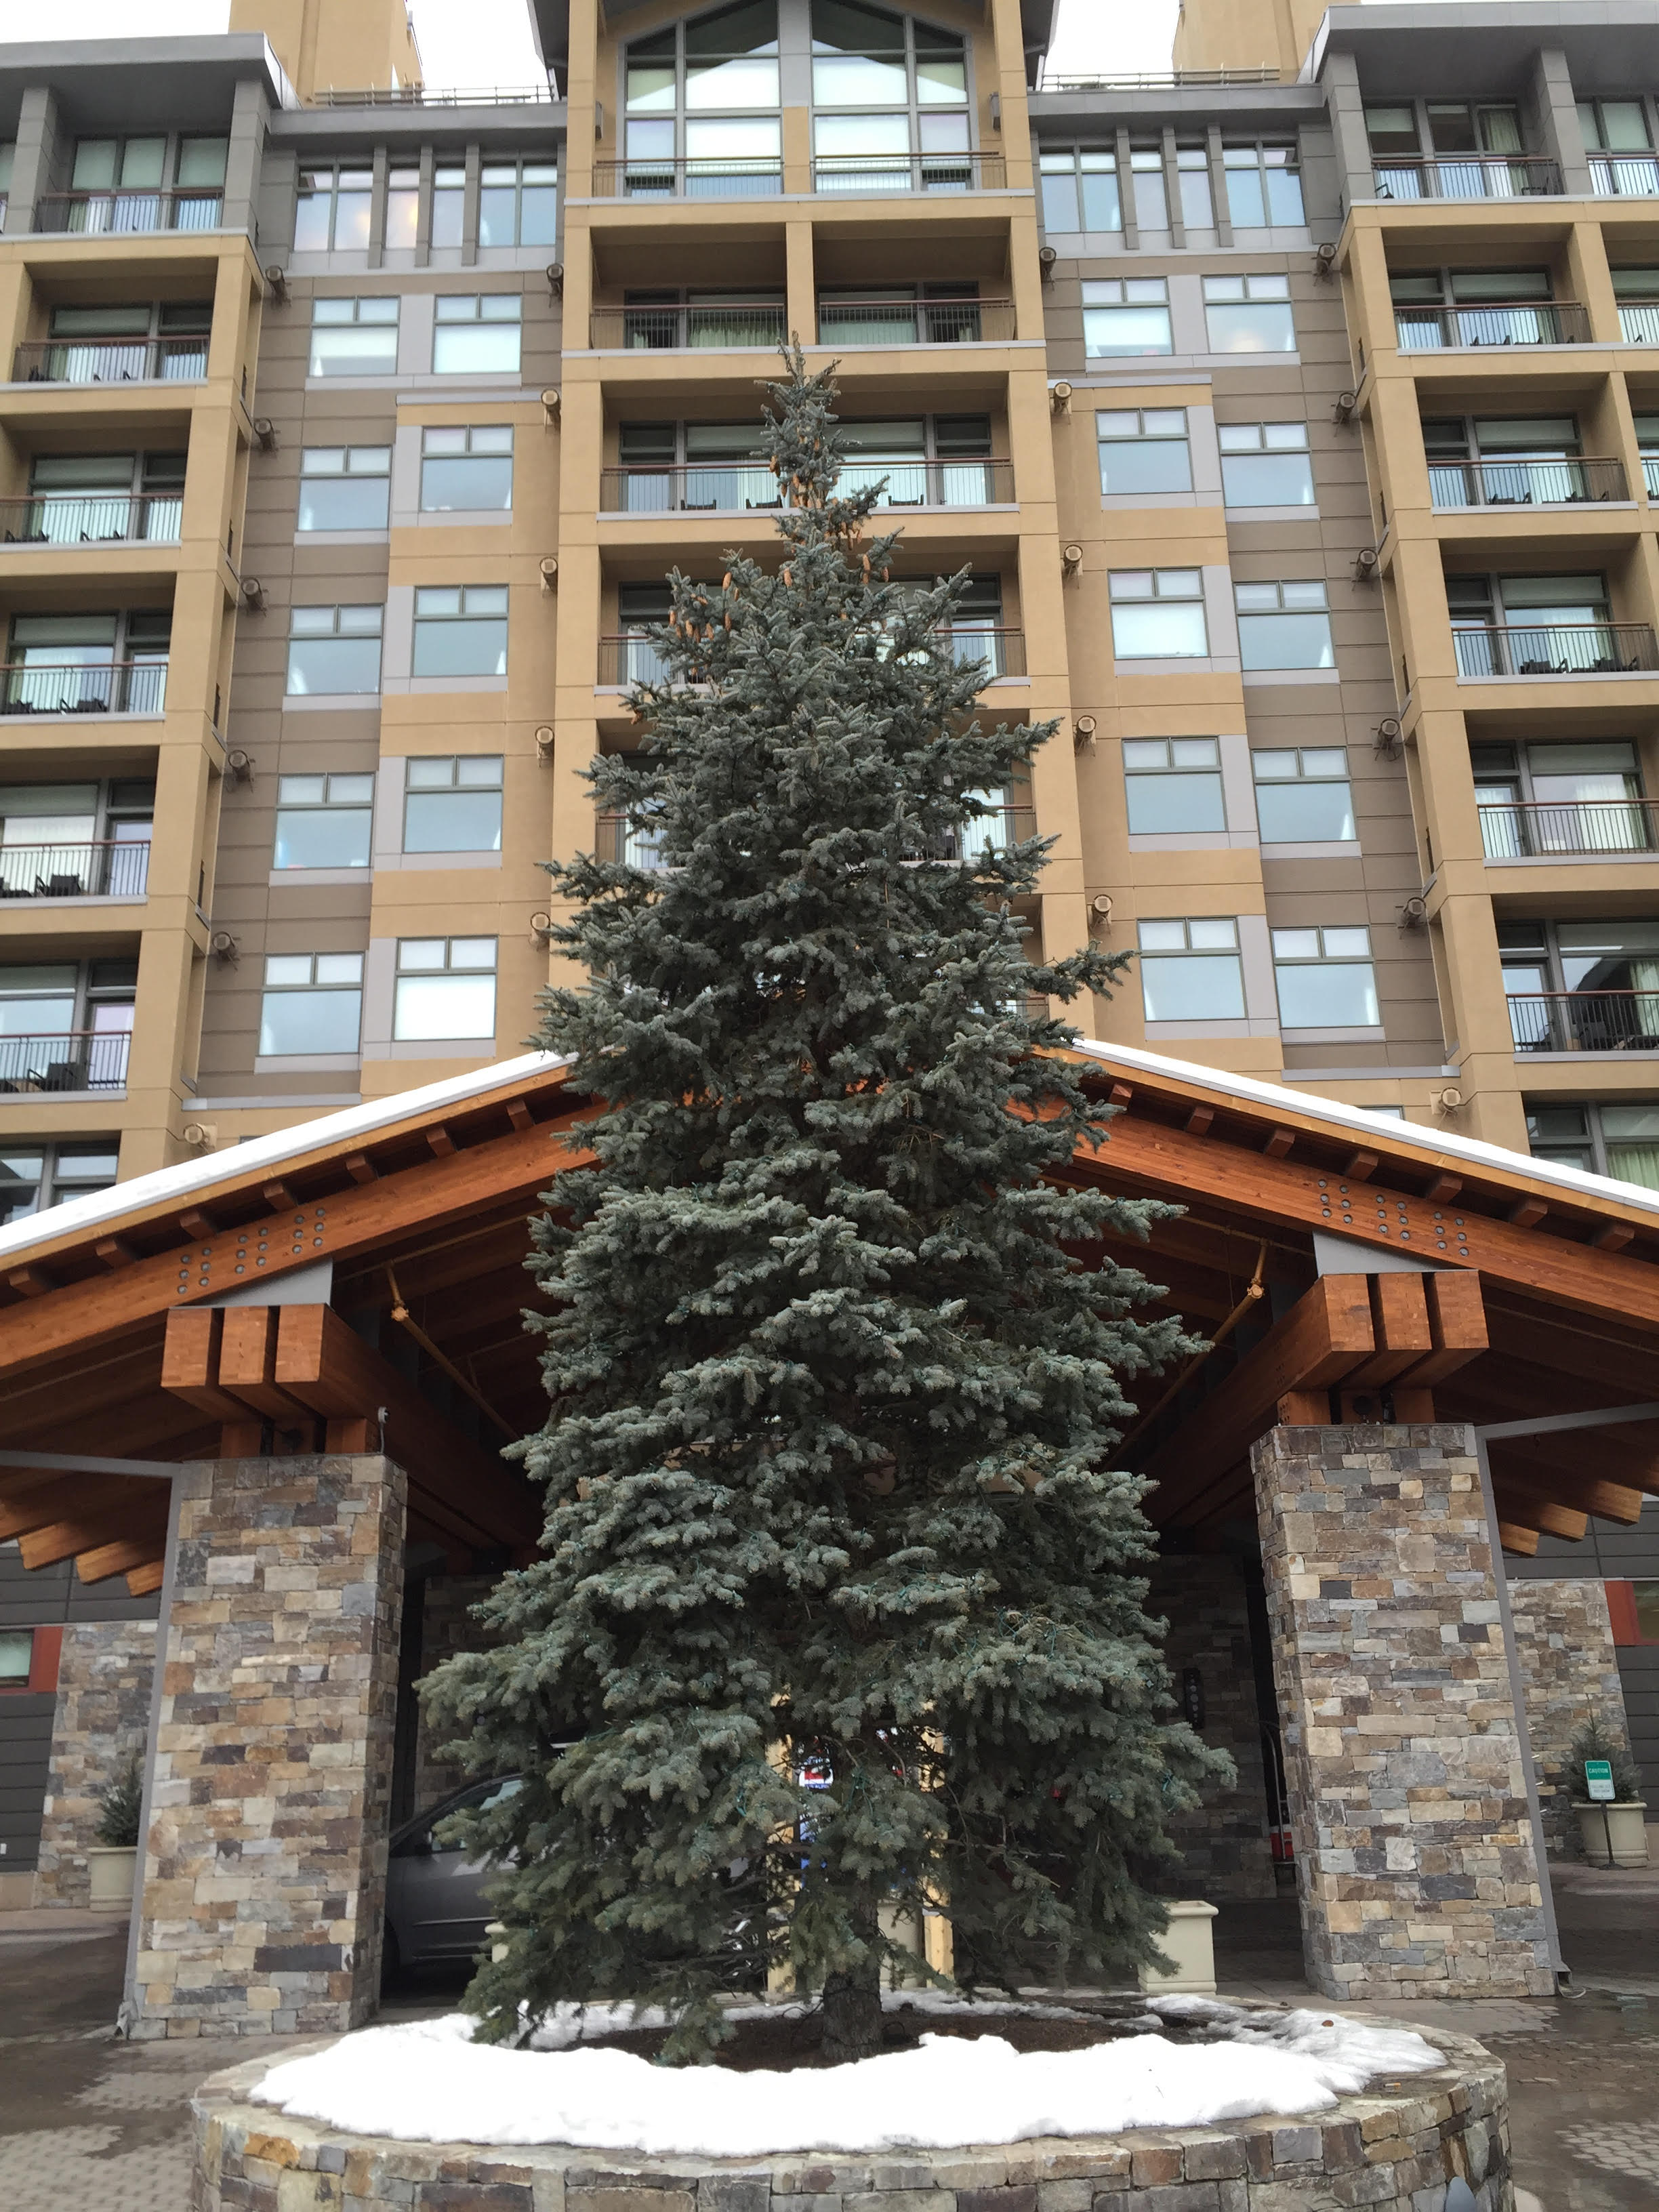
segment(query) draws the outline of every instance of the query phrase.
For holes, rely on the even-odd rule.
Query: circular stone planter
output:
[[[796,2153],[749,2159],[646,2156],[552,2145],[501,2148],[354,2136],[286,2117],[249,2100],[275,2058],[250,2061],[208,2079],[193,2097],[196,2171],[192,2211],[394,2212],[1304,2212],[1349,2205],[1376,2212],[1443,2212],[1449,2182],[1461,2177],[1481,2212],[1512,2212],[1504,2068],[1477,2042],[1418,2024],[1448,2061],[1445,2069],[1377,2082],[1311,2115],[1267,2115],[1206,2127],[873,2154]]]

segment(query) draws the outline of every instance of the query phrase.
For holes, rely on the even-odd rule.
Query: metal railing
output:
[[[1659,344],[1659,301],[1650,304],[1621,304],[1619,309],[1621,338],[1624,343],[1637,344]]]
[[[159,495],[110,491],[80,494],[40,494],[27,499],[0,500],[0,544],[26,545],[179,542],[183,498],[179,493]]]
[[[1374,185],[1378,199],[1396,201],[1429,199],[1464,201],[1562,195],[1561,170],[1553,159],[1530,156],[1486,156],[1470,155],[1428,158],[1374,160]]]
[[[1273,64],[1256,66],[1166,71],[1111,76],[1045,76],[1036,88],[1039,93],[1085,91],[1099,89],[1165,89],[1189,86],[1211,86],[1276,84],[1285,81],[1282,71]]]
[[[125,1088],[131,1033],[125,1031],[73,1031],[39,1034],[0,1036],[0,1092],[113,1091]]]
[[[330,88],[314,91],[308,102],[313,106],[331,108],[418,106],[514,106],[527,103],[552,104],[558,97],[550,83],[518,87],[495,87],[477,88],[430,88],[412,85],[353,88]]]
[[[1659,197],[1659,161],[1652,155],[1613,155],[1591,153],[1589,157],[1593,193],[1599,197]]]
[[[1626,501],[1631,497],[1624,465],[1616,459],[1564,457],[1455,462],[1430,459],[1429,468],[1432,507],[1440,510],[1480,507],[1540,506]]]
[[[1590,673],[1659,671],[1659,647],[1651,627],[1643,623],[1533,623],[1454,624],[1454,638],[1459,677],[1556,677]]]
[[[775,198],[783,191],[783,173],[781,155],[612,160],[594,162],[592,190],[595,198],[665,200],[695,198]]]
[[[786,343],[787,312],[782,301],[730,303],[726,305],[676,304],[638,306],[595,310],[591,318],[591,343],[595,349],[656,350],[774,349]]]
[[[222,188],[169,190],[132,188],[72,191],[40,195],[35,205],[34,227],[38,234],[114,234],[165,232],[192,232],[216,229],[222,222],[223,199]]]
[[[155,715],[163,712],[167,669],[165,660],[130,663],[37,663],[0,665],[0,714],[78,714],[114,713]]]
[[[1659,1050],[1659,992],[1630,990],[1590,990],[1579,992],[1507,994],[1513,1042],[1516,1051],[1603,1053]]]
[[[886,195],[896,193],[957,193],[1003,188],[1006,179],[1006,161],[1000,153],[955,152],[908,155],[840,155],[815,157],[812,166],[813,190],[819,194]]]
[[[0,847],[0,899],[86,896],[136,897],[146,894],[150,846],[149,841],[101,840],[75,843],[8,844]]]
[[[817,305],[817,343],[827,346],[943,344],[1010,341],[1016,336],[1013,302],[1004,299],[864,300],[821,299]]]
[[[15,356],[14,381],[81,385],[141,381],[195,381],[206,377],[209,341],[207,333],[183,337],[50,340],[19,345]]]
[[[1011,805],[991,810],[974,821],[932,841],[913,858],[951,863],[975,863],[988,853],[1006,850],[1036,835],[1035,808]],[[596,820],[596,858],[651,872],[667,868],[660,832],[648,817],[613,814],[600,814]],[[1047,1000],[1041,1002],[1046,1016]]]
[[[655,872],[667,867],[663,852],[660,832],[647,817],[603,813],[596,818],[595,856],[599,861]]]
[[[608,467],[601,471],[601,511],[611,514],[775,511],[789,503],[768,465],[732,462],[669,465],[648,464]],[[842,465],[837,489],[845,498],[885,481],[886,491],[878,504],[884,508],[972,507],[1013,502],[1012,465],[1003,459],[860,461]]]
[[[1580,304],[1566,301],[1527,301],[1511,303],[1496,302],[1455,306],[1395,306],[1395,313],[1398,346],[1403,351],[1470,349],[1498,346],[1550,345],[1588,343],[1590,335],[1588,316]]]
[[[984,663],[986,682],[1027,673],[1024,630],[995,625],[962,623],[933,633],[939,648],[959,665]],[[667,685],[678,680],[696,681],[696,678],[678,678],[663,650],[644,632],[604,635],[599,641],[598,688],[626,688],[635,684]]]
[[[1561,802],[1480,802],[1478,808],[1484,854],[1494,860],[1643,852],[1659,850],[1659,806],[1650,800],[1632,799]]]
[[[1659,455],[1644,455],[1643,463],[1644,488],[1650,498],[1659,498]]]

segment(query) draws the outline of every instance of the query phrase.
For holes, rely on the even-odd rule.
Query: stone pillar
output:
[[[1494,1571],[1472,1436],[1462,1425],[1275,1428],[1252,1448],[1309,1978],[1322,1993],[1346,1999],[1552,1995],[1553,1982]]]
[[[64,1629],[48,1779],[33,1894],[35,1906],[86,1910],[89,1895],[88,1847],[96,1844],[103,1810],[101,1795],[134,1756],[146,1756],[157,1626],[150,1620],[70,1623]]]
[[[1212,1901],[1272,1899],[1278,1892],[1267,1832],[1267,1809],[1261,1729],[1243,1567],[1227,1556],[1164,1553],[1152,1567],[1147,1610],[1170,1621],[1164,1650],[1178,1702],[1184,1698],[1187,1670],[1194,1669],[1204,1711],[1199,1731],[1207,1743],[1232,1754],[1238,1780],[1231,1790],[1206,1793],[1202,1807],[1171,1818],[1167,1832],[1182,1857],[1182,1869],[1159,1884],[1171,1893]]]
[[[1623,1688],[1603,1581],[1593,1577],[1512,1577],[1509,1583],[1509,1598],[1548,1855],[1553,1858],[1577,1857],[1581,1845],[1571,1801],[1578,1793],[1566,1771],[1572,1736],[1592,1718],[1599,1720],[1608,1736],[1629,1750],[1629,1731]]]
[[[134,2038],[344,2030],[364,2021],[378,2000],[392,1773],[406,1484],[403,1468],[380,1456],[309,1455],[204,1462],[183,1469],[141,1906],[127,2012]]]

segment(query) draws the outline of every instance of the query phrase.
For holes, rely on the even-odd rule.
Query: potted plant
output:
[[[1572,1739],[1568,1770],[1585,1857],[1589,1863],[1639,1868],[1649,1863],[1644,1813],[1639,1776],[1624,1742],[1594,1717]],[[1611,1768],[1613,1794],[1611,1801],[1589,1798],[1585,1762],[1604,1762]]]
[[[134,1751],[99,1797],[102,1808],[97,1832],[99,1843],[88,1847],[89,1905],[94,1911],[129,1912],[132,1904],[142,1805],[143,1782],[141,1757]]]

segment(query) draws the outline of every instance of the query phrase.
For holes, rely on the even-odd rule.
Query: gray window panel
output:
[[[1333,668],[1335,665],[1328,614],[1311,612],[1264,615],[1239,613],[1237,619],[1243,669],[1246,672]]]
[[[1370,962],[1311,962],[1303,964],[1278,963],[1276,969],[1281,1025],[1285,1029],[1376,1026],[1380,1023],[1374,968]]]
[[[1343,781],[1258,783],[1256,795],[1260,835],[1264,843],[1322,842],[1351,841],[1356,837],[1351,785]]]
[[[380,640],[377,637],[310,637],[289,641],[287,688],[289,695],[358,695],[379,692],[380,672]]]
[[[413,675],[416,677],[490,677],[505,675],[507,669],[507,626],[506,618],[428,620],[417,617],[414,626]]]
[[[1310,456],[1305,453],[1224,453],[1221,462],[1224,503],[1231,507],[1279,507],[1315,504],[1315,489]]]
[[[1206,657],[1209,650],[1204,607],[1201,601],[1112,606],[1114,653],[1119,659]]]
[[[422,462],[421,506],[423,512],[483,512],[511,510],[514,459],[509,453],[504,455],[424,456]]]
[[[1133,835],[1224,832],[1227,827],[1222,777],[1218,772],[1126,774],[1129,831]]]
[[[502,805],[501,791],[448,791],[407,793],[405,801],[404,849],[406,853],[497,852],[501,849]]]
[[[268,990],[262,997],[258,1052],[261,1057],[356,1053],[359,1044],[362,993],[360,988]]]
[[[278,806],[273,865],[276,869],[368,867],[370,863],[372,812],[371,807],[315,807],[286,808]]]
[[[1146,1017],[1148,1021],[1185,1021],[1243,1018],[1245,1009],[1241,962],[1237,953],[1142,954],[1140,963]]]

